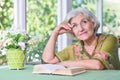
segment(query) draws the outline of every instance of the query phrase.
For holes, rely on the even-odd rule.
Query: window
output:
[[[120,8],[119,10],[120,4],[119,6],[120,2],[119,0],[113,0],[115,1],[109,0],[104,0],[104,9],[103,22],[104,23],[103,28],[103,32],[105,33],[114,34],[116,36],[120,36],[120,32],[119,34],[120,30]]]
[[[53,29],[56,27],[57,23],[57,0],[27,0],[27,33],[29,33],[32,37],[36,37],[36,38],[35,42],[37,39],[37,44],[35,44],[35,45],[31,47],[31,51],[29,51],[27,60],[29,61],[33,61],[40,60],[41,58],[42,53],[46,44]]]
[[[4,35],[1,33],[6,29],[7,29],[11,27],[13,23],[13,0],[0,0],[0,65],[8,63],[7,62],[6,58],[6,54],[5,50],[2,49],[2,45],[3,41],[2,42]]]
[[[13,0],[1,0],[0,3],[0,30],[5,30],[3,29],[10,28],[12,26],[13,22]]]

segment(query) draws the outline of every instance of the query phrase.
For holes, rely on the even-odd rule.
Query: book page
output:
[[[58,69],[65,69],[65,67],[61,65],[51,64],[44,64],[40,65],[52,71]]]
[[[40,65],[35,65],[33,71],[33,73],[52,73],[54,70],[59,69],[65,69],[65,67],[60,65],[52,64],[38,64]]]

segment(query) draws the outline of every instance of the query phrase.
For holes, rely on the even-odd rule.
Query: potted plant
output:
[[[28,46],[28,44],[27,43],[30,38],[27,34],[18,33],[12,32],[8,32],[5,36],[3,40],[4,40],[3,44],[3,48],[7,50],[7,58],[8,64],[10,69],[23,69],[24,67],[25,56],[26,50]]]

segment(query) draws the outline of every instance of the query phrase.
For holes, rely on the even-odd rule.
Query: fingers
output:
[[[64,23],[66,22],[62,23],[58,26],[62,28],[63,28],[67,30],[72,30],[71,25],[68,23]]]
[[[56,27],[57,28],[53,31],[57,33],[58,33],[58,35],[65,33],[73,32],[72,31],[72,27],[70,23],[62,22],[64,23],[62,23]]]

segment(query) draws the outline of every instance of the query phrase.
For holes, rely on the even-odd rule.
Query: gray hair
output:
[[[85,8],[78,8],[76,9],[75,9],[69,12],[66,17],[64,21],[66,22],[70,22],[71,19],[77,15],[81,13],[89,20],[93,22],[94,24],[94,32],[97,32],[98,28],[99,28],[100,24],[97,18],[92,12]]]

